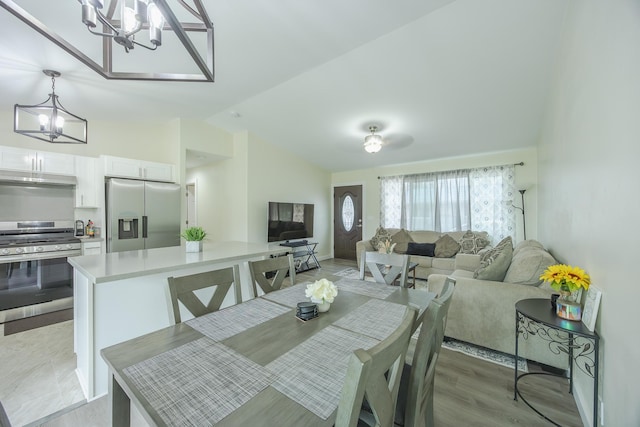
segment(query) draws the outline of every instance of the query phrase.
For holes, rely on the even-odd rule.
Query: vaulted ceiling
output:
[[[50,91],[51,82],[42,73],[42,69],[54,69],[63,73],[55,89],[66,108],[91,120],[164,120],[179,117],[201,119],[230,131],[247,130],[273,144],[278,145],[328,170],[337,171],[535,146],[545,111],[545,103],[552,85],[567,0],[331,0],[325,1],[203,0],[215,28],[215,83],[197,83],[106,80],[0,7],[0,109],[10,110],[15,103],[41,103]],[[64,38],[83,48],[92,57],[100,58],[99,38],[89,34],[80,20],[80,3],[76,0],[14,0]],[[122,64],[151,63],[188,65],[180,48],[169,41],[153,53],[138,48],[127,54],[116,52]],[[371,124],[377,125],[386,143],[378,154],[367,154],[361,146]]]

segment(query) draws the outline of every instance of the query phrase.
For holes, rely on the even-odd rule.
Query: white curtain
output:
[[[470,170],[470,188],[472,203],[471,217],[472,229],[477,230],[487,231],[492,239],[493,245],[509,235],[515,240],[515,211],[512,206],[515,192],[515,168],[512,164],[474,169]]]
[[[515,213],[511,206],[514,190],[514,166],[508,165],[473,169],[388,177],[381,178],[381,226],[388,228],[404,228],[409,230],[462,231],[470,229],[476,231],[487,231],[495,243],[508,235],[515,236]]]

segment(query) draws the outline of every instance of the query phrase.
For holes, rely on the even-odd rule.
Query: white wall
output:
[[[249,235],[253,241],[259,241],[266,242],[267,238],[268,201],[305,203],[314,204],[314,234],[311,240],[320,243],[316,249],[320,257],[327,257],[331,254],[332,238],[330,234],[331,215],[331,181],[329,172],[261,139],[253,134],[249,134],[249,175],[248,212]]]
[[[601,395],[604,401],[605,426],[640,426],[640,341],[638,337],[640,289],[637,278],[637,222],[640,217],[640,198],[637,193],[640,176],[638,161],[640,134],[640,3],[636,0],[599,1],[591,0],[573,0],[569,9],[555,87],[551,94],[545,129],[539,147],[539,236],[560,261],[583,267],[592,276],[592,284],[604,290],[596,329],[601,337]],[[592,381],[581,374],[577,379],[576,398],[586,415],[586,422],[591,423]]]
[[[537,239],[537,219],[536,215],[537,207],[537,152],[535,148],[518,150],[488,154],[423,161],[407,164],[344,172],[332,173],[332,187],[357,184],[363,184],[363,238],[367,239],[372,236],[379,225],[380,215],[380,190],[378,177],[431,172],[517,163],[524,162],[524,166],[517,166],[515,170],[516,185],[517,189],[526,189],[525,198],[527,239]],[[516,240],[522,240],[522,214],[517,210],[516,219]],[[513,205],[521,207],[520,195],[518,193]],[[384,150],[374,155],[384,155]]]
[[[175,149],[178,145],[177,135],[172,130],[173,126],[171,122],[110,121],[88,120],[88,144],[53,144],[27,137],[13,132],[13,111],[0,111],[0,145],[93,157],[97,157],[102,154],[144,160],[177,164],[176,153]]]
[[[208,232],[211,239],[220,240],[245,240],[257,242],[267,242],[267,207],[269,201],[288,201],[314,204],[314,235],[312,240],[319,243],[317,250],[320,256],[329,257],[331,245],[330,226],[331,221],[330,200],[330,173],[299,158],[291,153],[273,145],[248,132],[239,132],[233,135],[233,157],[204,166],[188,170],[186,182],[196,182],[199,224]]]

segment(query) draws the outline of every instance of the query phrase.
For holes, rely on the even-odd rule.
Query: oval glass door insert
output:
[[[354,208],[354,204],[351,196],[347,195],[343,201],[342,210],[342,219],[343,225],[346,231],[350,231],[353,228],[355,215]]]

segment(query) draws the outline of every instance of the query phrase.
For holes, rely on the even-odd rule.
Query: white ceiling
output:
[[[0,7],[0,108],[8,110],[16,103],[41,103],[50,91],[50,82],[40,71],[48,67],[63,73],[56,83],[56,92],[67,109],[90,120],[172,119],[177,117],[198,118],[230,131],[246,129],[272,144],[279,145],[329,170],[337,171],[535,146],[543,118],[545,103],[551,86],[567,0],[336,0],[314,1],[284,0],[203,0],[215,28],[215,83],[191,83],[105,80]],[[80,19],[80,5],[77,0],[18,0],[14,1],[64,37],[82,47],[89,56],[100,58],[100,38],[88,34]],[[149,64],[189,66],[168,37],[156,53],[136,49],[127,55],[120,53],[116,60]],[[369,125],[376,124],[387,143],[379,154],[367,154],[361,147]]]

